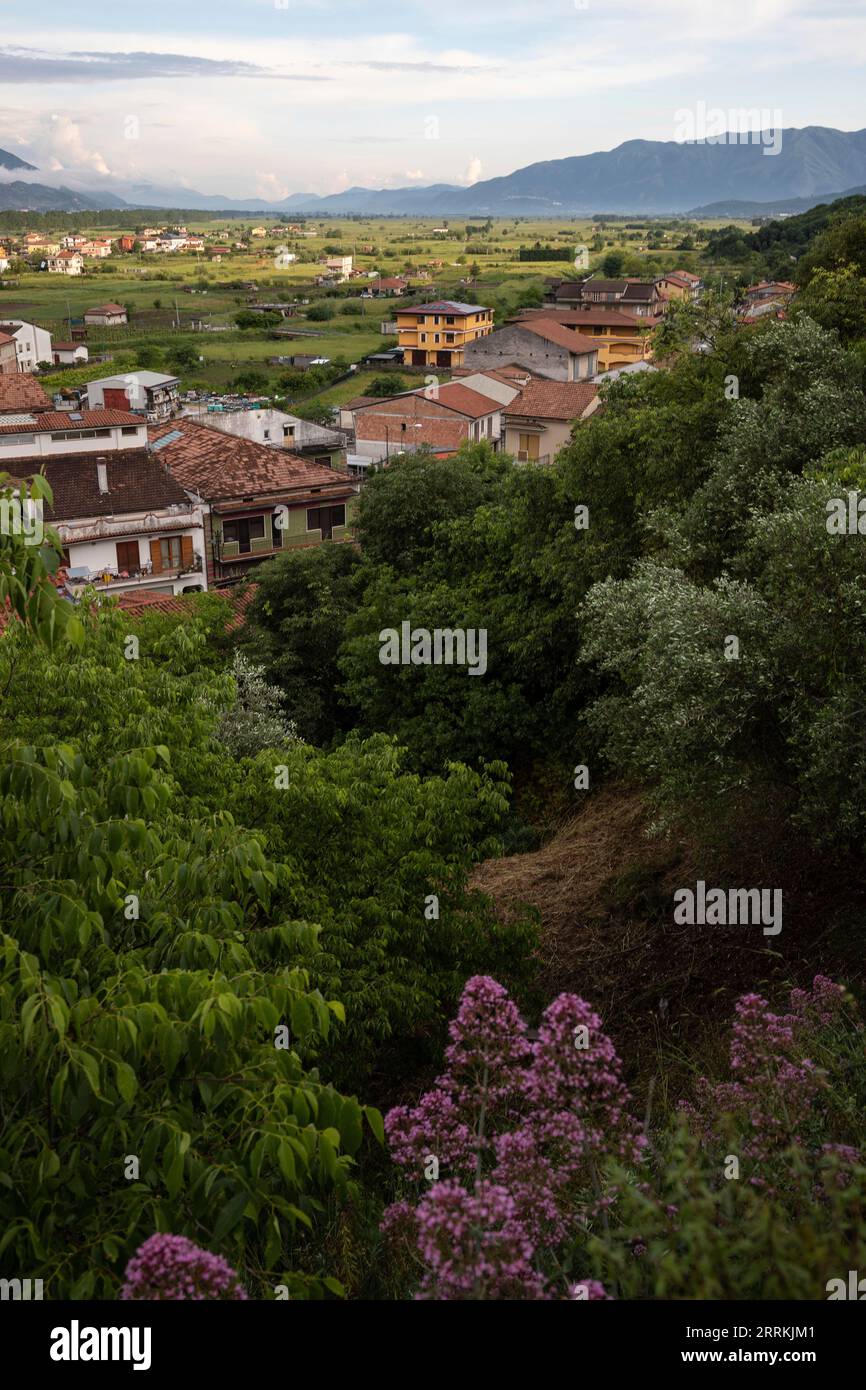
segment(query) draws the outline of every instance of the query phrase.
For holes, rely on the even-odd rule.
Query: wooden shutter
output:
[[[161,544],[160,540],[151,540],[150,545],[150,550],[152,569],[152,573],[156,574],[161,573],[163,569],[162,558]]]
[[[192,538],[187,536],[181,536],[181,567],[185,569],[192,566],[194,559]]]

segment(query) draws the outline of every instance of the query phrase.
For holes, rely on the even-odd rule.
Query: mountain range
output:
[[[469,187],[445,184],[397,189],[352,188],[330,196],[297,193],[280,200],[234,199],[181,187],[100,178],[100,188],[81,186],[64,171],[65,185],[56,187],[22,178],[0,183],[0,209],[81,211],[103,208],[170,208],[192,210],[311,213],[315,215],[517,216],[554,217],[608,213],[691,214],[712,217],[800,211],[866,185],[866,130],[849,132],[813,126],[767,133],[765,143],[700,141],[684,143],[632,139],[609,151],[534,163],[505,176],[481,181]],[[13,154],[0,150],[0,170],[39,172]]]

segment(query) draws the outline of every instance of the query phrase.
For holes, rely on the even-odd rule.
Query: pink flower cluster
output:
[[[646,1142],[629,1110],[630,1096],[622,1080],[620,1061],[596,1014],[577,996],[562,994],[546,1009],[535,1041],[529,1040],[525,1023],[504,988],[489,977],[469,979],[448,1034],[447,1070],[415,1107],[396,1107],[385,1117],[386,1132],[394,1161],[416,1180],[422,1180],[433,1158],[448,1177],[433,1184],[414,1209],[404,1201],[387,1210],[382,1227],[389,1239],[402,1238],[420,1253],[424,1269],[419,1297],[436,1299],[561,1298],[545,1273],[545,1254],[575,1235],[590,1212],[605,1202],[598,1176],[606,1159],[637,1164]]]
[[[819,1033],[839,1023],[845,997],[843,989],[821,975],[815,977],[811,990],[794,989],[791,994],[791,1012],[779,1015],[771,1011],[767,1000],[756,994],[743,995],[736,1005],[730,1052],[730,1068],[735,1080],[712,1084],[704,1077],[696,1084],[697,1105],[684,1104],[682,1108],[707,1144],[717,1144],[719,1116],[731,1115],[745,1132],[740,1155],[755,1161],[757,1167],[766,1166],[772,1156],[791,1144],[806,1145],[805,1129],[817,1096],[824,1083],[824,1072],[808,1054],[820,1040]],[[751,1181],[764,1186],[764,1179],[756,1172]]]
[[[145,1240],[129,1261],[125,1273],[125,1281],[119,1296],[125,1300],[181,1301],[246,1300],[248,1295],[240,1283],[237,1274],[221,1257],[199,1247],[185,1237],[158,1233]]]

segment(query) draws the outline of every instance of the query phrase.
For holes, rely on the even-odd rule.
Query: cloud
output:
[[[289,189],[273,172],[258,172],[256,179],[256,193],[258,197],[269,200],[280,201],[289,195]]]
[[[408,181],[422,181],[425,176],[421,169],[414,170],[406,170],[404,176]]]
[[[227,77],[314,82],[327,82],[333,80],[327,76],[279,71],[248,62],[234,59],[213,59],[196,55],[140,51],[136,52],[79,51],[62,55],[30,48],[7,47],[0,50],[0,80],[19,83],[85,82],[204,77]]]
[[[87,148],[84,142],[79,125],[68,116],[54,113],[47,119],[40,143],[49,169],[54,172],[69,169],[79,169],[103,175],[110,175],[112,171],[101,152]]]
[[[463,175],[458,177],[456,181],[459,185],[468,187],[478,182],[481,178],[483,170],[483,165],[481,159],[477,156],[473,156],[470,160],[467,169]]]

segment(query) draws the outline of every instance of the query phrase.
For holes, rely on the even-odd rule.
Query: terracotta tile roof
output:
[[[146,612],[156,611],[164,615],[189,616],[199,595],[195,594],[170,595],[154,593],[145,589],[128,591],[117,596],[118,606],[129,613],[132,618],[139,617]],[[213,589],[209,591],[229,600],[233,614],[226,624],[225,630],[230,633],[243,625],[246,611],[257,591],[259,585],[249,584],[227,589]]]
[[[71,342],[55,341],[52,344],[52,350],[74,350],[85,345],[79,343],[70,341]]]
[[[587,325],[596,324],[607,327],[620,327],[625,331],[633,330],[645,324],[647,320],[618,310],[597,306],[587,305],[583,308],[571,309],[552,308],[526,311],[520,314],[518,321],[531,321],[539,319],[545,319],[571,327],[583,323]]]
[[[598,397],[598,386],[584,382],[555,382],[544,380],[532,380],[506,409],[507,416],[534,417],[556,420],[579,420]]]
[[[95,306],[85,311],[85,317],[89,314],[98,314],[111,313],[113,314],[126,312],[125,306],[114,303],[108,303],[101,305]]]
[[[0,433],[24,433],[84,430],[117,426],[140,426],[144,424],[143,417],[126,411],[99,409],[76,412],[43,410],[36,414],[31,422],[18,420],[14,423],[9,423],[0,416]],[[79,418],[71,418],[75,414]]]
[[[200,424],[190,419],[181,417],[148,428],[149,443],[159,461],[170,469],[179,482],[208,500],[233,497],[269,495],[288,491],[305,492],[312,488],[333,487],[346,494],[354,490],[346,478],[333,470],[296,456],[282,449],[256,443]]]
[[[50,410],[53,403],[40,383],[30,374],[20,372],[7,375],[0,375],[0,416],[9,413]]]
[[[14,337],[4,332],[0,332],[0,344],[7,345],[15,342]]]
[[[448,409],[473,419],[478,419],[494,413],[502,408],[497,401],[457,381],[454,381],[439,387],[433,399]],[[413,394],[424,396],[427,388],[423,388]]]
[[[522,321],[516,326],[558,346],[566,348],[574,354],[579,355],[598,351],[599,343],[589,336],[578,334],[551,319],[542,318],[534,321]]]
[[[370,404],[375,403],[382,398],[366,395],[362,395],[352,399],[340,407],[340,409],[347,410],[354,410]]]

